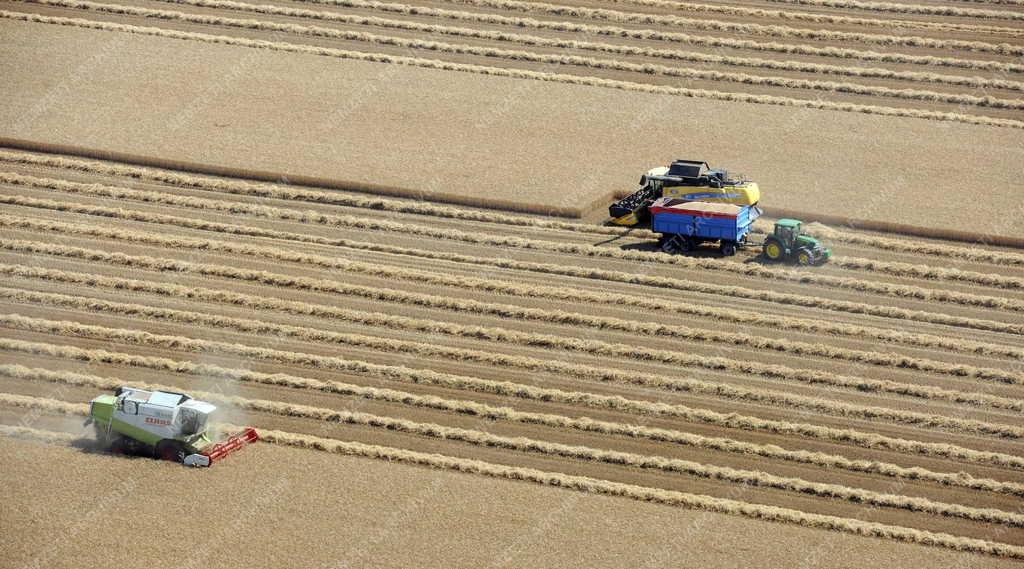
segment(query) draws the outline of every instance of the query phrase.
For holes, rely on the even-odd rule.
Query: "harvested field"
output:
[[[596,219],[611,196],[632,190],[640,171],[671,159],[663,137],[649,137],[668,115],[679,124],[701,124],[716,136],[689,137],[678,143],[694,155],[713,155],[772,189],[772,206],[779,214],[960,239],[988,236],[990,242],[1020,243],[1019,220],[996,206],[1015,197],[1022,135],[1021,23],[1015,19],[919,14],[843,20],[843,8],[716,6],[682,3],[568,5],[501,1],[398,3],[360,0],[241,2],[230,0],[139,0],[128,4],[71,0],[5,2],[0,22],[8,41],[1,61],[40,59],[31,76],[8,72],[5,143],[210,172],[407,197],[425,195],[442,202]],[[84,69],[117,61],[102,81],[76,82],[70,90],[54,89],[68,69]],[[957,218],[967,202],[972,216],[1000,219],[979,228],[952,227],[938,220]],[[217,96],[229,92],[264,93],[243,114]],[[894,198],[914,204],[898,222],[888,219],[884,205]],[[291,72],[308,80],[300,94],[274,79]],[[192,80],[169,93],[148,91],[186,74]],[[451,91],[448,97],[426,102],[417,93]],[[977,170],[941,167],[951,162],[987,165]],[[506,147],[518,149],[514,160],[497,160]],[[973,200],[974,188],[983,188],[991,200]],[[324,66],[345,71],[339,76],[321,72]],[[118,124],[140,124],[128,135]],[[79,124],[76,115],[100,118]],[[382,127],[366,117],[391,121]],[[172,124],[153,120],[174,115]],[[617,139],[614,149],[599,141]]]
[[[5,564],[18,567],[207,564],[217,566],[1016,567],[1024,560],[1024,254],[1020,176],[1024,155],[1024,0],[552,0],[4,0],[0,8],[0,364],[0,477],[9,511],[0,517],[0,546]],[[829,264],[811,268],[765,262],[753,246],[732,257],[664,254],[651,230],[603,224],[609,199],[630,192],[642,170],[685,156],[740,170],[761,184],[764,215],[751,236],[759,243],[779,217],[797,217],[834,252]],[[107,451],[82,424],[92,398],[124,385],[187,393],[218,406],[217,434],[255,427],[263,441],[203,471]]]
[[[860,561],[892,546],[989,565],[1024,557],[1024,429],[1024,350],[1021,346],[1024,269],[1018,251],[889,235],[880,247],[869,247],[871,233],[823,226],[812,227],[836,247],[836,262],[813,271],[763,265],[744,255],[733,260],[666,256],[651,250],[651,234],[510,213],[491,216],[478,209],[189,174],[117,163],[7,150],[0,153],[0,272],[1,434],[41,441],[0,443],[27,452],[82,443],[76,424],[92,395],[125,384],[187,391],[225,407],[227,421],[255,425],[268,441],[227,467],[236,468],[278,453],[314,454],[313,461],[377,461],[478,484],[558,486],[565,495],[606,495],[636,508],[658,508],[766,526],[770,536],[796,531],[829,534],[828,543],[869,539]],[[81,454],[74,461],[116,461],[103,455]]]
[[[143,518],[158,517],[161,510],[136,489],[145,488],[168,495],[171,507],[188,508],[213,524],[224,524],[238,531],[221,537],[216,543],[238,551],[225,561],[224,567],[254,567],[289,563],[315,549],[336,563],[371,566],[384,557],[404,566],[446,564],[453,555],[470,564],[483,565],[498,557],[513,564],[547,567],[580,563],[596,567],[616,567],[608,558],[628,558],[635,554],[636,527],[695,528],[662,531],[644,538],[651,548],[672,559],[689,558],[696,549],[711,551],[700,559],[709,567],[728,567],[738,559],[736,549],[721,550],[720,540],[728,536],[743,537],[742,556],[751,562],[788,565],[802,560],[792,549],[774,547],[774,540],[790,540],[829,552],[837,558],[834,567],[857,567],[849,558],[909,566],[916,563],[953,564],[968,558],[967,554],[773,523],[776,532],[764,533],[763,523],[741,517],[689,510],[604,496],[591,496],[479,476],[267,444],[225,465],[226,474],[204,486],[199,494],[186,502],[175,490],[192,482],[192,471],[172,471],[151,461],[120,461],[121,477],[111,478],[110,458],[80,450],[0,437],[0,456],[21,456],[0,474],[5,487],[36,502],[47,517],[31,518],[18,511],[0,522],[6,535],[19,523],[36,529],[57,530],[68,537],[45,558],[52,563],[75,551],[81,563],[108,562],[160,563],[166,559],[156,546],[137,550],[125,547],[113,537],[123,528],[113,516],[97,513],[93,532],[75,531],[74,521],[91,505],[101,504],[104,496],[117,496]],[[297,518],[293,538],[266,552],[240,536],[253,534],[266,528],[252,516],[268,519],[292,518],[296,510],[308,512],[347,511],[346,516],[310,515]],[[331,484],[347,491],[321,493],[308,479],[310,471],[337,470]],[[188,526],[176,538],[211,546],[204,528]],[[7,548],[13,562],[34,558],[29,540]],[[567,516],[595,520],[581,525],[551,523],[544,532],[533,532],[537,524]],[[271,481],[254,496],[227,473],[240,477]],[[519,505],[529,515],[509,516],[502,503],[492,500],[496,493]],[[95,501],[83,506],[78,492],[84,488],[96,489]],[[44,465],[55,458],[70,466],[54,474]],[[400,545],[414,537],[424,544],[413,552]],[[157,532],[153,545],[172,544],[166,533]],[[373,515],[382,510],[407,512],[402,518]],[[1015,567],[1015,562],[989,560],[989,567]],[[585,545],[598,540],[608,542],[598,551]],[[324,543],[318,537],[327,533],[335,538]],[[864,554],[865,544],[872,544],[870,556]],[[478,524],[465,523],[469,519],[487,520]]]

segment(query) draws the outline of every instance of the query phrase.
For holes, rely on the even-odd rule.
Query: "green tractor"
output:
[[[763,251],[765,258],[771,261],[795,261],[799,264],[807,266],[824,264],[830,257],[831,251],[814,238],[802,233],[802,222],[794,219],[780,219],[775,223],[774,232],[765,239],[763,246]]]

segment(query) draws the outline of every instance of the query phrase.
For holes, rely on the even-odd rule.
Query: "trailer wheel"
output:
[[[677,248],[676,244],[677,240],[677,236],[673,235],[669,235],[667,236],[663,236],[660,240],[660,249],[664,252],[670,254],[674,254],[677,252]]]
[[[158,443],[155,450],[155,456],[161,460],[171,461],[172,462],[183,463],[187,454],[183,445],[177,441],[171,440],[163,440]]]
[[[679,248],[681,252],[688,253],[692,251],[696,248],[696,242],[690,237],[680,237],[679,240]]]
[[[723,256],[735,256],[737,249],[735,242],[729,241],[723,241],[720,245],[720,251]]]

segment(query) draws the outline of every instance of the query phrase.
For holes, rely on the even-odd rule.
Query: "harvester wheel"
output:
[[[183,463],[187,454],[183,445],[176,441],[172,440],[164,440],[157,443],[155,456],[161,460]]]
[[[737,250],[735,242],[729,241],[723,241],[720,245],[720,251],[723,256],[734,256]]]
[[[805,248],[801,248],[798,253],[798,263],[803,266],[809,266],[815,264],[815,260],[813,252],[810,250]]]
[[[124,455],[128,453],[129,447],[126,440],[120,436],[113,439],[110,443],[108,447],[108,453],[115,455]]]
[[[784,252],[782,245],[775,239],[769,239],[764,243],[763,250],[764,256],[769,260],[774,261],[778,261],[782,259]]]

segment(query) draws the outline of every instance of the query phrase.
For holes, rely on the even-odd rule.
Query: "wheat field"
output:
[[[753,251],[730,260],[665,256],[653,250],[651,234],[553,219],[201,175],[64,156],[8,150],[0,153],[2,350],[0,406],[7,436],[64,446],[87,445],[88,434],[66,426],[86,413],[89,398],[121,384],[185,390],[224,407],[228,423],[256,425],[266,442],[248,451],[250,462],[272,445],[405,464],[723,515],[954,552],[986,563],[1024,558],[1020,501],[1024,497],[1021,368],[1022,254],[1010,249],[889,235],[878,248],[867,232],[821,226],[811,228],[837,248],[836,262],[814,271],[751,263]]]
[[[1024,14],[1021,0],[730,0],[712,3],[676,0],[416,0],[4,0],[0,8],[2,94],[10,101],[0,113],[0,477],[9,509],[0,517],[0,550],[6,567],[72,567],[95,563],[258,567],[529,566],[1016,567],[1024,558],[1024,245],[1019,235],[1020,145],[1024,114]],[[661,254],[651,231],[603,224],[608,199],[631,188],[639,157],[689,144],[752,164],[761,172],[766,214],[754,227],[755,242],[783,215],[801,216],[835,256],[821,268],[765,264],[751,248],[731,257]],[[123,385],[182,391],[219,406],[221,433],[254,425],[263,441],[205,471],[104,453],[82,425],[90,398]],[[313,79],[279,71],[289,64],[365,88],[360,101],[321,100],[308,116],[357,121],[344,138],[322,125],[280,133],[274,114],[320,96]],[[185,68],[198,61],[188,103],[162,85],[122,94],[113,78]],[[683,110],[706,121],[718,146],[694,143],[704,132],[681,118],[678,138],[645,136],[658,115]],[[582,109],[603,108],[621,121],[627,96],[644,116],[621,136]],[[237,95],[255,108],[249,123],[223,110],[232,88],[263,83],[268,90]],[[546,96],[580,108],[525,113]],[[749,135],[720,134],[733,113]],[[593,159],[593,171],[565,166],[568,157]],[[794,132],[819,129],[823,137],[795,143]],[[240,58],[224,68],[212,66],[229,48]],[[834,189],[810,166],[835,173]]]
[[[0,109],[4,146],[118,160],[122,162],[400,197],[428,196],[434,202],[599,221],[611,198],[633,191],[640,171],[682,157],[701,158],[752,177],[771,191],[773,212],[828,223],[916,235],[1020,246],[1021,224],[999,207],[1017,197],[1021,140],[1020,23],[1013,8],[955,7],[943,16],[915,5],[903,13],[876,6],[732,6],[674,2],[571,5],[530,2],[239,2],[220,0],[121,2],[41,0],[5,2],[0,9],[0,31],[11,40],[0,48],[0,71],[10,78],[1,92],[10,102]],[[907,205],[897,220],[886,214],[889,201]],[[965,223],[961,211],[995,223]],[[69,71],[84,78],[62,87]]]

